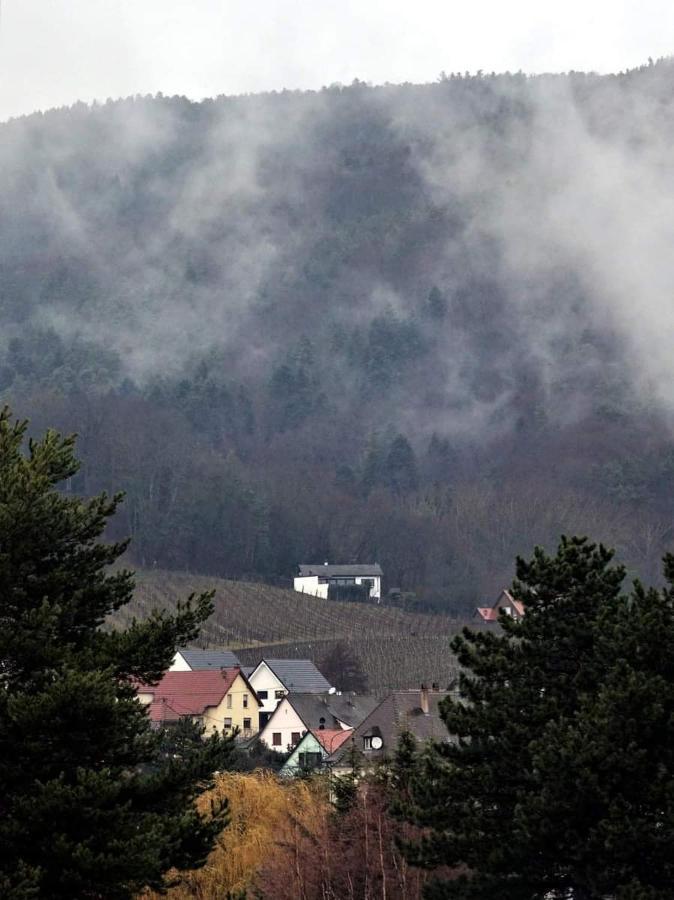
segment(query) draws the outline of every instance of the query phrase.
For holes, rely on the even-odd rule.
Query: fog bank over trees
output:
[[[78,430],[84,466],[70,488],[85,493],[123,486],[128,499],[114,527],[132,535],[136,563],[241,577],[287,577],[296,561],[380,561],[391,585],[441,607],[465,608],[510,577],[512,558],[538,541],[554,543],[560,531],[589,532],[615,546],[632,570],[652,580],[659,576],[659,557],[670,545],[674,476],[673,242],[674,234],[674,64],[662,61],[619,76],[445,76],[432,85],[338,87],[192,103],[184,98],[138,98],[35,115],[0,126],[0,392],[35,423]]]

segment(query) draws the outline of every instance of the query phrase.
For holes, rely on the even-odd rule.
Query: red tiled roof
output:
[[[323,747],[329,754],[334,752],[353,734],[353,728],[347,729],[333,729],[313,730],[312,733]]]
[[[498,609],[488,607],[484,608],[478,607],[477,611],[482,618],[487,621],[494,621],[498,620]]]
[[[239,667],[219,670],[177,671],[168,671],[157,685],[137,684],[138,693],[152,693],[153,699],[149,707],[149,715],[153,722],[177,721],[181,716],[195,716],[202,715],[208,707],[218,706],[240,672]]]

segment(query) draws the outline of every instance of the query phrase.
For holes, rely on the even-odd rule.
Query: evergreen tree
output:
[[[344,641],[339,641],[332,647],[320,661],[319,668],[332,685],[340,691],[347,692],[363,693],[367,691],[368,685],[367,675],[363,670],[357,657],[350,646]]]
[[[416,489],[418,482],[416,460],[414,452],[409,442],[403,435],[399,434],[392,441],[385,461],[385,479],[388,486],[394,493],[399,494]]]
[[[431,836],[411,851],[410,856],[428,867],[465,865],[469,871],[462,879],[435,884],[428,897],[507,898],[671,898],[674,873],[674,668],[671,652],[674,635],[674,560],[667,560],[666,573],[671,585],[666,591],[644,590],[638,583],[629,598],[620,594],[624,570],[611,564],[612,553],[581,538],[563,539],[554,558],[537,549],[530,564],[519,559],[515,594],[525,604],[526,614],[520,622],[502,614],[500,632],[466,632],[452,643],[464,671],[460,679],[461,701],[445,700],[443,717],[455,742],[435,746],[419,767],[407,813],[412,820],[432,828]]]
[[[26,441],[26,423],[13,421],[7,408],[0,415],[0,873],[0,895],[4,898],[130,898],[146,885],[161,887],[166,870],[202,865],[214,839],[227,820],[226,804],[204,818],[195,809],[193,800],[209,783],[213,771],[227,764],[233,743],[217,736],[201,742],[178,735],[181,753],[168,752],[165,735],[151,731],[148,717],[136,698],[134,679],[155,683],[169,666],[177,646],[193,639],[213,607],[210,594],[190,598],[172,617],[158,612],[145,622],[133,621],[124,631],[105,630],[105,617],[131,601],[134,585],[130,571],[105,571],[124,551],[127,543],[105,544],[98,541],[121,498],[102,495],[86,501],[58,492],[57,486],[77,471],[73,439],[49,430],[41,441]]]

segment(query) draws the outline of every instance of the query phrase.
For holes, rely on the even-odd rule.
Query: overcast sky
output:
[[[0,45],[0,118],[85,100],[158,92],[198,97],[276,89],[317,87],[334,82],[350,83],[355,77],[372,82],[430,81],[444,71],[486,70],[562,71],[572,69],[616,71],[674,52],[674,2],[668,0],[415,0],[3,0]]]

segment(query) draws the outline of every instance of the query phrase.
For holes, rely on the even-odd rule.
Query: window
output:
[[[294,746],[300,742],[301,736],[299,732],[293,732],[291,736],[291,741],[293,746]]]
[[[299,754],[299,766],[303,769],[312,769],[317,767],[321,763],[322,757],[320,752],[307,752]]]
[[[264,700],[268,699],[268,692],[269,691],[266,690],[262,691],[257,691],[258,698],[262,700]]]
[[[272,733],[272,745],[275,746],[281,746],[282,744],[282,737],[281,733],[275,732],[276,733]]]
[[[282,688],[281,690],[276,690],[275,693],[275,699],[280,700],[278,699],[282,699],[285,695],[285,692]]]
[[[226,698],[226,708],[231,710],[232,706],[232,695],[228,694]]]
[[[502,610],[506,615],[511,616],[512,614],[512,610],[510,606],[501,607]]]
[[[248,708],[248,702],[249,696],[246,692],[243,695],[243,708],[246,709]]]
[[[324,717],[319,718],[319,730],[324,730],[326,721]]]
[[[363,739],[363,749],[366,750],[371,750],[372,748],[372,736],[364,736]]]
[[[244,718],[243,721],[243,730],[246,731],[250,731],[251,729],[251,718]]]
[[[228,730],[232,728],[232,719],[230,718],[225,718],[224,721],[224,726],[225,730]]]

